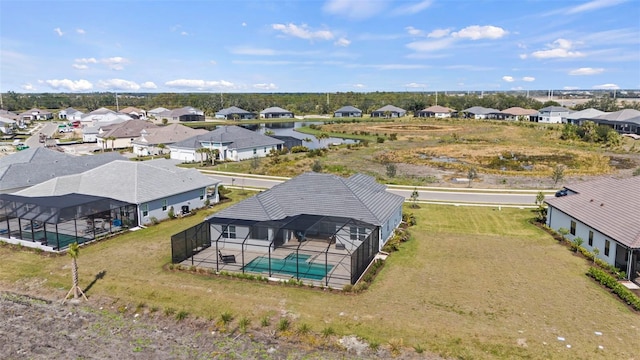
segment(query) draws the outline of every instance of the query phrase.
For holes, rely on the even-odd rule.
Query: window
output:
[[[364,227],[360,227],[352,226],[350,228],[350,240],[354,241],[359,240],[359,241],[363,241],[366,239],[367,235],[366,230],[368,230]]]
[[[233,225],[229,225],[224,231],[223,235],[227,238],[234,239],[236,238],[236,227]]]
[[[267,153],[267,147],[264,147],[264,153]]]
[[[148,204],[144,204],[142,207],[142,216],[144,217],[148,216],[149,211],[149,207]]]
[[[167,206],[168,202],[165,198],[162,202],[162,211],[166,211],[167,210]]]
[[[257,154],[257,149],[255,148],[254,147],[253,152],[254,155]]]
[[[593,231],[589,231],[588,245],[591,246],[593,246]]]
[[[570,231],[571,235],[575,235],[576,233],[576,222],[572,220],[570,226]]]
[[[205,196],[205,190],[204,188],[202,189],[201,190],[199,198],[201,200],[203,200]]]
[[[610,250],[610,242],[609,240],[605,240],[604,254],[605,256],[609,256]]]

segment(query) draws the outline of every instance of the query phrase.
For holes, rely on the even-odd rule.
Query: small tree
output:
[[[397,168],[397,166],[393,163],[389,163],[387,164],[386,165],[386,173],[388,177],[392,178],[396,176]]]
[[[566,236],[571,232],[567,229],[563,227],[558,229],[558,232],[561,236],[563,241],[567,240],[566,239]]]
[[[260,158],[257,156],[253,156],[251,160],[251,168],[254,170],[258,169],[260,165]]]
[[[82,290],[79,286],[78,275],[78,270],[77,259],[79,255],[79,246],[77,242],[73,242],[69,247],[67,251],[68,255],[72,258],[72,283],[73,281],[72,287],[63,300],[63,304],[69,296],[73,293],[74,299],[76,300],[81,296],[86,300],[88,300]]]
[[[537,219],[539,222],[543,222],[546,220],[546,216],[547,210],[545,206],[544,205],[545,196],[543,192],[539,191],[536,197],[535,203],[537,206],[536,212],[537,214]]]
[[[320,161],[319,160],[315,160],[312,166],[312,171],[318,173],[322,171],[322,165]]]
[[[577,251],[582,245],[584,242],[584,240],[580,237],[575,237],[572,243],[572,247],[571,245],[573,251]]]
[[[204,166],[204,161],[205,157],[208,157],[209,149],[207,148],[202,147],[195,150],[196,153],[200,154],[200,160],[201,166]]]
[[[474,168],[476,167],[470,167],[468,170],[467,176],[468,180],[468,187],[471,187],[473,180],[477,178],[477,170]]]
[[[419,197],[419,192],[418,194],[417,188],[414,188],[413,192],[412,192],[410,197],[412,202],[412,208],[418,208],[418,206],[417,201]]]
[[[593,249],[594,258],[593,259],[595,265],[596,261],[596,260],[599,254],[600,253],[599,248],[595,247]]]
[[[551,177],[554,182],[554,186],[556,186],[558,182],[561,182],[564,178],[564,174],[565,166],[561,164],[557,164],[555,168],[553,169]]]

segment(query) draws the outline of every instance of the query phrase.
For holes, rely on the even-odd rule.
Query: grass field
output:
[[[170,235],[200,222],[205,214],[165,222],[82,248],[78,262],[81,286],[87,286],[99,273],[104,272],[104,278],[97,280],[87,293],[89,297],[110,298],[116,306],[143,304],[150,308],[183,310],[202,318],[219,318],[221,313],[230,312],[236,319],[247,317],[257,327],[262,317],[270,316],[274,325],[283,312],[295,315],[294,323],[307,323],[316,333],[330,325],[339,334],[355,334],[377,344],[402,341],[406,347],[419,346],[427,351],[457,358],[507,358],[560,359],[595,358],[628,359],[636,356],[640,337],[640,317],[584,275],[589,264],[561,246],[547,234],[527,222],[534,215],[526,210],[436,206],[424,206],[414,211],[419,224],[412,228],[413,239],[391,256],[370,289],[360,294],[346,294],[164,270],[170,259]],[[50,257],[0,246],[0,280],[5,286],[28,288],[60,300],[68,290],[71,280],[68,256]]]

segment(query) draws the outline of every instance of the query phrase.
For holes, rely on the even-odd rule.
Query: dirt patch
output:
[[[381,348],[374,351],[364,342],[357,342],[358,346],[353,346],[354,340],[341,346],[342,339],[330,339],[329,345],[313,348],[306,344],[277,336],[274,331],[252,329],[244,333],[234,330],[223,332],[209,321],[188,318],[180,321],[149,310],[139,311],[113,310],[108,304],[97,302],[95,298],[89,303],[72,304],[21,295],[11,292],[0,292],[0,358],[7,359],[27,358],[32,359],[66,359],[77,358],[110,359],[208,359],[216,358],[241,359],[381,359],[390,357],[390,352]],[[440,358],[408,351],[398,359],[438,359]]]
[[[449,132],[460,131],[463,129],[460,127],[446,126],[435,125],[419,124],[386,124],[384,125],[370,126],[366,126],[365,129],[369,131],[379,132],[386,131],[392,131],[402,133],[408,132],[412,133],[419,132]]]

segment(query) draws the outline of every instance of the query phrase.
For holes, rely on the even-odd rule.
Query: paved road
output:
[[[501,189],[479,189],[457,188],[454,190],[443,188],[421,187],[417,188],[419,196],[418,201],[445,203],[486,205],[499,206],[497,205],[533,206],[535,202],[537,191]],[[221,180],[223,185],[228,186],[251,188],[269,188],[284,181],[285,179],[266,177],[259,178],[255,177],[246,177],[241,174],[230,174],[212,173],[205,170],[205,174],[215,178]],[[409,200],[414,188],[406,188],[393,186],[389,186],[388,190],[393,193],[403,196]],[[554,195],[548,192],[545,192],[548,197]]]
[[[41,147],[45,145],[39,142],[39,134],[42,133],[46,134],[48,136],[52,136],[57,129],[57,124],[50,122],[45,123],[41,123],[37,124],[36,130],[32,132],[32,136],[29,137],[25,142],[30,148]]]

